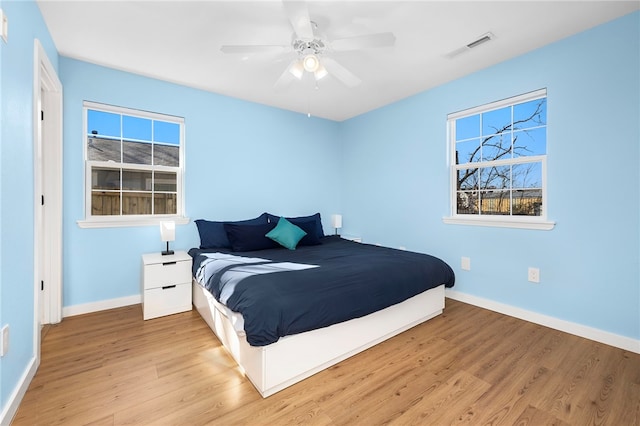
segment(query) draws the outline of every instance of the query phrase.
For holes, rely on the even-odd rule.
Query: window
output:
[[[177,117],[93,103],[84,102],[85,188],[85,220],[79,224],[84,227],[97,226],[119,226],[157,223],[162,219],[172,218],[181,224],[183,217],[183,177],[184,119]]]
[[[547,101],[546,89],[537,91],[448,115],[448,127],[451,164],[451,217],[445,218],[445,222],[497,226],[549,229],[554,225],[546,220]]]

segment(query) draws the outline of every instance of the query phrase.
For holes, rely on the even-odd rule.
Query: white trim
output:
[[[90,109],[105,111],[120,114],[137,116],[165,122],[174,122],[184,124],[185,120],[183,117],[168,114],[152,112],[138,109],[117,106],[95,102],[89,101],[83,101],[83,107]],[[84,134],[86,137],[86,128]]]
[[[62,177],[62,116],[63,112],[62,85],[52,64],[38,39],[34,39],[33,92],[32,108],[33,144],[34,148],[33,163],[34,185],[33,189],[34,215],[34,255],[33,264],[34,270],[33,295],[34,299],[33,352],[36,369],[40,362],[41,340],[41,323],[57,323],[61,321],[62,309],[62,202],[63,198]],[[46,111],[45,121],[41,121],[41,111]],[[45,290],[41,291],[40,281],[45,282]],[[44,207],[41,202],[42,195],[46,196]]]
[[[571,334],[591,340],[640,354],[640,340],[604,331],[599,329],[541,314],[479,297],[463,293],[454,290],[446,289],[446,297],[500,313]]]
[[[441,218],[445,224],[497,227],[522,229],[545,230],[552,230],[555,226],[555,222],[544,220],[538,220],[530,218],[523,218],[510,216],[468,215],[455,215]]]
[[[530,92],[508,98],[474,107],[448,114],[447,116],[447,120],[453,120],[470,115],[474,115],[481,112],[485,112],[502,108],[503,107],[528,101],[543,98],[547,96],[547,90],[545,88]]]
[[[68,306],[63,307],[62,314],[63,312],[63,317],[67,317],[85,314],[132,305],[139,304],[142,302],[142,296],[139,294],[118,298],[105,300],[83,304]]]
[[[93,218],[86,220],[78,220],[77,223],[79,227],[84,229],[99,228],[135,227],[136,226],[159,226],[160,222],[169,220],[174,222],[178,225],[184,225],[190,223],[190,218],[182,216],[118,216],[101,218],[94,216]]]
[[[35,357],[32,357],[27,368],[9,397],[5,405],[3,410],[0,414],[0,425],[10,425],[19,408],[21,402],[27,390],[37,371],[39,363],[39,359]]]

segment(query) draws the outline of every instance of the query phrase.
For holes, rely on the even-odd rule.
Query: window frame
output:
[[[450,215],[442,218],[444,223],[451,224],[528,229],[549,230],[555,226],[555,222],[548,220],[547,169],[547,158],[548,146],[543,155],[539,155],[486,161],[480,161],[472,163],[456,164],[456,121],[459,119],[538,99],[547,98],[547,92],[545,88],[456,112],[447,115],[447,161],[449,172],[449,193]],[[481,168],[489,166],[509,166],[530,163],[541,163],[541,190],[543,203],[539,216],[523,216],[510,214],[506,215],[472,214],[457,213],[457,170],[469,168],[469,164],[473,164],[473,168]],[[546,125],[548,129],[548,120]]]
[[[83,185],[84,219],[76,221],[80,228],[99,228],[120,227],[154,225],[158,226],[160,222],[170,220],[178,224],[185,224],[189,222],[189,218],[185,214],[184,194],[185,190],[184,180],[185,164],[185,123],[184,118],[176,116],[111,105],[88,101],[83,101],[83,132],[82,136],[83,146],[84,181]],[[88,159],[88,110],[105,112],[178,124],[179,128],[179,157],[178,166],[149,165]],[[126,215],[121,213],[117,215],[92,215],[92,173],[95,168],[102,168],[126,171],[176,172],[176,214],[148,214]],[[129,191],[121,188],[117,191],[121,193]],[[140,192],[138,189],[130,192]],[[152,188],[151,195],[155,192]]]

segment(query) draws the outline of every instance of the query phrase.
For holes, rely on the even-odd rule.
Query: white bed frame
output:
[[[216,302],[211,294],[194,280],[192,285],[193,289],[193,303],[195,307],[262,396],[267,397],[310,376],[438,315],[443,311],[445,294],[444,285],[431,289],[405,301],[369,315],[327,327],[281,338],[276,342],[267,346],[255,347],[249,345],[244,336],[237,333],[230,321],[217,307]]]

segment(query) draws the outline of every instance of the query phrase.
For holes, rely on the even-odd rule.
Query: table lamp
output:
[[[171,221],[164,221],[160,222],[160,226],[161,240],[166,242],[166,250],[161,253],[163,255],[170,255],[174,254],[174,250],[169,250],[169,242],[175,240],[175,222]]]

